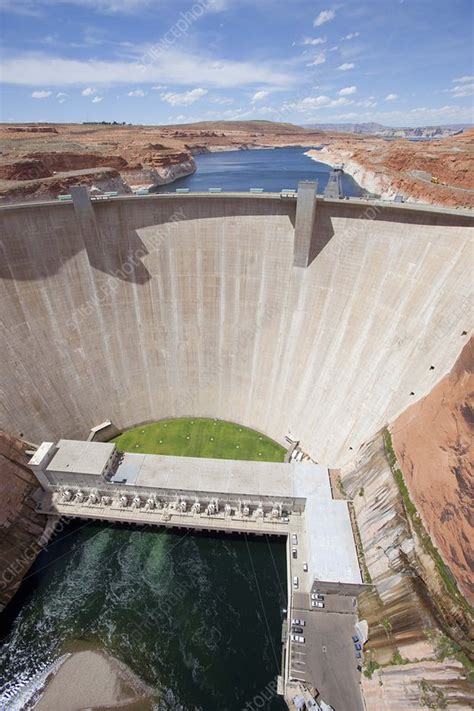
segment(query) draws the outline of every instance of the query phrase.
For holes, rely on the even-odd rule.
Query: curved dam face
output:
[[[31,441],[85,437],[90,427],[108,419],[121,429],[143,422],[184,415],[223,418],[261,431],[280,442],[289,434],[317,461],[342,466],[366,439],[430,389],[451,368],[466,339],[461,334],[469,329],[471,290],[470,218],[457,214],[405,206],[369,206],[362,201],[317,201],[309,268],[293,267],[296,202],[274,196],[224,195],[163,196],[119,199],[93,203],[94,224],[78,220],[72,203],[1,208],[0,277],[2,358],[0,369],[0,419],[2,427]]]

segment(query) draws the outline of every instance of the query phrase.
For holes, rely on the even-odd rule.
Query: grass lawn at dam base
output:
[[[178,418],[162,420],[130,429],[112,440],[120,451],[136,453],[210,458],[275,462],[283,462],[286,450],[282,445],[254,430],[230,422],[205,418]]]

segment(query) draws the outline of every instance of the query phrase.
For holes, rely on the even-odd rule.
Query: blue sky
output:
[[[341,2],[306,0],[0,0],[0,18],[2,30],[1,120],[71,122],[111,120],[151,124],[224,119],[270,119],[297,123],[377,121],[389,125],[424,125],[473,121],[472,106],[474,89],[472,0],[348,0]]]

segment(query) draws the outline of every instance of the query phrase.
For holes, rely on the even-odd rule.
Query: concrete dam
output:
[[[472,294],[470,229],[473,218],[461,211],[351,199],[346,201],[309,197],[310,209],[299,217],[296,199],[273,194],[166,195],[123,197],[100,201],[55,202],[2,207],[0,252],[2,361],[0,371],[0,421],[2,428],[34,443],[61,438],[84,438],[91,427],[109,418],[118,429],[171,416],[208,416],[245,424],[283,443],[286,435],[297,441],[314,460],[336,468],[349,462],[360,445],[410,404],[427,393],[452,366],[466,339]],[[308,240],[299,244],[298,219]]]
[[[472,297],[472,215],[462,211],[357,199],[337,200],[315,196],[315,183],[300,183],[297,194],[169,194],[91,199],[84,188],[71,188],[72,200],[1,207],[0,270],[1,306],[0,427],[19,439],[20,450],[36,451],[28,464],[44,491],[17,495],[50,525],[64,518],[178,529],[250,534],[286,537],[286,611],[281,634],[282,650],[275,690],[291,708],[304,701],[312,709],[317,695],[336,709],[380,708],[381,676],[371,680],[374,651],[389,667],[402,658],[401,706],[420,708],[420,678],[430,670],[442,694],[446,663],[431,662],[424,632],[438,624],[429,615],[418,583],[425,571],[383,446],[381,429],[430,391],[451,369],[469,337]],[[166,456],[116,451],[116,444],[97,441],[140,424],[185,416],[224,420],[250,427],[289,449],[285,463]],[[464,617],[440,591],[437,602],[462,631],[466,628]],[[463,674],[455,667],[448,692],[467,699]],[[11,498],[6,497],[9,532],[13,541],[18,527]],[[368,622],[373,648],[362,651]],[[23,482],[25,451],[19,459],[18,475]],[[398,683],[384,671],[393,688]]]

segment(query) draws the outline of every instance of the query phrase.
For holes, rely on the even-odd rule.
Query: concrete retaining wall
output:
[[[92,423],[110,419],[120,428],[165,417],[189,415],[224,418],[255,428],[280,441],[289,434],[316,460],[335,467],[346,463],[362,442],[431,388],[451,368],[471,326],[471,256],[469,219],[460,215],[391,206],[374,209],[359,201],[318,201],[310,267],[293,268],[295,202],[263,196],[186,196],[123,198],[94,203],[99,238],[84,242],[71,204],[1,208],[0,277],[0,323],[2,346],[0,369],[0,426],[33,441],[86,437]]]

